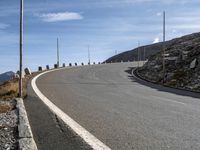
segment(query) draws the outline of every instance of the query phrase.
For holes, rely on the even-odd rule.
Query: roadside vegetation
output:
[[[18,79],[12,79],[14,80],[7,81],[0,85],[0,100],[11,100],[17,97],[18,97]],[[23,80],[23,97],[26,97],[27,95],[27,83],[30,77],[28,76],[26,76]]]

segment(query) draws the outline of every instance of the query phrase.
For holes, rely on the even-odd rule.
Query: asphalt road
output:
[[[125,150],[133,149],[136,150],[200,150],[200,95],[178,90],[166,88],[141,81],[130,75],[131,67],[137,66],[136,64],[130,63],[120,63],[118,64],[111,64],[79,67],[61,70],[49,73],[42,76],[38,79],[36,83],[42,93],[56,105],[87,130],[96,137],[112,149]]]

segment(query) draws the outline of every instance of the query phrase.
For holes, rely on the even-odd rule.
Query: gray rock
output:
[[[25,68],[24,71],[26,75],[31,75],[32,74],[30,69],[29,68]]]
[[[54,64],[54,67],[55,69],[59,67],[58,66],[57,64]]]
[[[25,76],[25,72],[23,70],[22,72],[22,78],[26,77]],[[19,71],[18,71],[16,73],[19,77]]]
[[[169,81],[173,79],[174,73],[167,73],[166,76],[166,80]]]
[[[40,65],[38,68],[38,71],[42,71],[42,67]]]
[[[50,69],[49,65],[46,65],[46,69],[49,70]]]
[[[195,68],[197,63],[197,59],[195,58],[190,64],[190,69],[194,69]]]
[[[19,79],[19,75],[18,74],[14,74],[14,78],[17,79]]]
[[[18,149],[17,132],[17,127],[18,119],[17,110],[15,109],[6,113],[1,113],[0,116],[0,150],[14,149]],[[15,101],[0,101],[0,105],[15,106]]]

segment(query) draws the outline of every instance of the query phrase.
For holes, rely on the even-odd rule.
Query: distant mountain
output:
[[[1,84],[6,81],[11,80],[15,75],[15,73],[11,71],[7,72],[6,72],[2,74],[0,74],[0,84]]]

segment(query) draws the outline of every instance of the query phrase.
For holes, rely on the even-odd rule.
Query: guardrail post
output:
[[[42,67],[40,65],[38,68],[38,71],[42,71]]]
[[[50,69],[49,65],[46,65],[46,69],[49,70]]]
[[[31,75],[32,74],[30,69],[29,68],[25,68],[24,71],[26,75]]]
[[[58,64],[54,64],[54,67],[55,69],[58,68]]]

